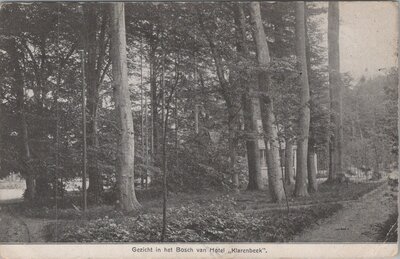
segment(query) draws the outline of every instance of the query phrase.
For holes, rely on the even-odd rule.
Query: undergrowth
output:
[[[329,217],[342,207],[338,204],[322,205],[305,209],[292,211],[288,214],[284,212],[267,212],[249,215],[236,211],[234,198],[224,196],[214,200],[206,207],[193,203],[183,206],[169,209],[166,242],[283,242],[287,241],[310,225],[320,219]],[[70,242],[160,242],[162,217],[160,213],[143,213],[134,216],[124,217],[103,217],[93,220],[80,220],[62,221],[51,224],[46,228],[46,238],[50,241]]]
[[[377,225],[378,231],[378,240],[384,242],[397,242],[398,238],[398,231],[397,233],[398,227],[398,213],[396,212],[391,214],[390,214],[389,218],[383,223]]]

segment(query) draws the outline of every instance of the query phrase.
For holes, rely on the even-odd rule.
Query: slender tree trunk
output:
[[[145,97],[145,163],[146,167],[145,172],[145,186],[146,190],[148,186],[149,175],[148,171],[149,165],[149,136],[148,113],[148,108],[147,97]]]
[[[318,169],[317,165],[316,156],[315,150],[311,142],[309,142],[308,151],[308,164],[307,162],[308,170],[308,191],[309,193],[313,193],[317,191],[318,190],[317,179],[316,177]]]
[[[285,153],[285,177],[285,182],[287,185],[291,185],[294,184],[294,179],[293,160],[293,144],[291,140],[286,140]]]
[[[297,139],[297,166],[295,190],[294,192],[295,196],[308,196],[307,187],[307,174],[308,176],[307,164],[308,144],[310,120],[310,92],[308,78],[306,53],[305,26],[304,1],[298,1],[296,4],[296,44],[297,66],[299,71],[301,71],[301,89],[299,123],[299,135]]]
[[[398,108],[397,113],[398,111],[397,118],[397,124],[398,130],[397,128],[398,144],[398,152],[397,156],[398,160],[398,171],[400,167],[400,122],[400,58],[398,58],[398,64],[397,62],[398,68],[397,70],[398,74],[398,97],[397,102],[398,100]],[[400,26],[400,4],[398,4],[397,21],[398,26]],[[398,37],[397,52],[400,53],[400,34],[399,32]],[[400,213],[397,220],[398,223],[400,220]],[[399,234],[400,229],[399,224],[397,230]]]
[[[237,117],[236,111],[237,107],[235,106],[227,105],[228,115],[228,132],[229,136],[228,140],[229,150],[229,166],[230,172],[232,176],[232,180],[234,191],[237,192],[239,191],[239,173],[235,168],[236,161],[237,155],[237,150],[238,142],[235,130],[236,127],[238,122]]]
[[[35,177],[33,173],[30,169],[29,165],[31,158],[30,148],[29,144],[28,129],[26,120],[25,113],[22,109],[21,111],[21,121],[22,141],[23,145],[24,161],[24,165],[25,169],[24,169],[26,177],[26,192],[27,196],[26,196],[29,201],[33,201],[35,199],[36,191],[36,182]],[[23,94],[23,89],[22,92]]]
[[[167,181],[167,157],[166,153],[167,137],[168,117],[169,111],[166,112],[165,97],[165,53],[163,48],[162,62],[161,83],[161,107],[162,139],[162,168],[161,168],[163,176],[163,218],[162,216],[163,221],[162,226],[161,241],[164,243],[167,229],[167,198],[168,194]],[[162,49],[164,46],[162,43]]]
[[[3,167],[3,162],[4,158],[3,154],[4,154],[3,148],[4,149],[3,139],[4,131],[4,126],[5,120],[3,110],[3,102],[2,104],[3,98],[3,94],[1,90],[0,95],[0,171],[1,171]]]
[[[199,17],[200,25],[209,43],[212,54],[216,68],[218,78],[220,86],[220,91],[225,101],[226,106],[228,115],[228,133],[229,137],[228,141],[229,145],[230,169],[232,176],[232,180],[235,190],[238,191],[239,181],[238,175],[235,171],[236,155],[237,140],[236,139],[235,126],[238,122],[236,113],[237,107],[235,104],[235,97],[232,92],[234,90],[228,81],[225,77],[224,68],[221,56],[217,49],[213,40],[211,36],[208,32],[204,27],[203,21],[201,15]],[[195,119],[196,121],[196,131],[198,134],[198,110],[196,105]]]
[[[309,131],[307,163],[308,179],[308,192],[313,193],[317,191],[317,183],[316,179],[317,169],[316,156],[314,144],[315,142],[315,131],[312,125],[316,122],[316,118],[313,117],[314,113],[312,107],[310,107],[310,124]],[[314,86],[311,84],[312,71],[311,66],[311,46],[308,28],[308,24],[307,23],[309,15],[308,13],[309,11],[307,7],[307,2],[305,2],[304,7],[304,17],[305,39],[305,51],[307,70],[309,80],[309,84],[310,100],[317,97],[312,95],[313,91],[311,90]]]
[[[26,191],[28,200],[34,200],[36,192],[35,183],[35,178],[32,171],[30,171],[29,162],[30,164],[31,156],[29,143],[28,130],[25,113],[22,107],[21,108],[20,118],[22,137],[22,142],[24,158],[24,173],[26,177]],[[21,98],[23,103],[23,88],[21,91],[22,97],[18,97]]]
[[[111,37],[112,35],[111,51],[113,82],[114,94],[116,110],[118,115],[119,129],[120,127],[117,155],[117,183],[119,194],[119,199],[120,205],[123,210],[128,212],[139,208],[140,206],[136,198],[134,187],[134,132],[128,79],[126,53],[126,43],[125,22],[124,3],[111,3]]]
[[[337,173],[342,173],[343,160],[342,151],[343,136],[342,117],[342,86],[340,72],[339,33],[339,1],[330,1],[328,9],[328,55],[329,77],[330,96],[331,104],[331,122],[334,127],[334,131],[331,137],[330,147],[331,155],[331,167],[329,173],[328,181],[335,181]]]
[[[238,143],[235,132],[236,118],[235,120],[236,115],[231,113],[233,112],[231,111],[229,117],[229,144],[229,148],[230,166],[229,166],[232,176],[232,182],[234,187],[234,191],[238,192],[239,190],[239,173],[235,168],[237,151],[236,150]],[[232,107],[230,110],[233,110]]]
[[[256,45],[258,66],[264,70],[259,73],[259,90],[262,94],[261,98],[262,102],[261,109],[263,126],[266,133],[266,147],[268,171],[268,177],[269,189],[272,199],[277,202],[284,201],[285,197],[279,153],[279,144],[277,126],[275,120],[275,116],[273,112],[273,102],[269,94],[270,92],[270,79],[267,71],[265,71],[268,67],[270,62],[270,58],[269,51],[261,16],[260,9],[260,2],[250,2],[250,13],[254,29],[254,36]]]
[[[88,168],[89,184],[88,193],[94,196],[93,197],[96,204],[99,194],[99,176],[97,168],[97,164],[96,153],[98,149],[97,126],[97,117],[98,95],[96,72],[96,55],[97,45],[96,41],[97,25],[97,9],[94,3],[86,3],[84,6],[84,12],[86,32],[85,50],[87,59],[85,68],[86,76],[85,75],[87,90],[87,104],[86,108],[88,112],[87,129],[87,135],[90,137],[87,139],[88,153]]]
[[[162,230],[161,241],[164,242],[165,240],[166,233],[167,229],[167,198],[168,194],[167,183],[167,161],[166,148],[167,142],[166,144],[167,138],[167,131],[167,118],[163,118],[163,122],[162,120],[163,125],[162,144],[162,163],[163,183],[163,215]],[[164,109],[164,104],[163,107]]]
[[[262,139],[258,131],[258,121],[261,121],[261,111],[258,93],[258,88],[251,71],[243,70],[242,72],[248,80],[246,83],[244,79],[239,79],[244,89],[241,99],[243,110],[244,129],[247,134],[246,141],[247,158],[248,164],[249,178],[247,189],[250,190],[265,189],[264,177],[261,170],[261,163],[260,148],[259,144]],[[250,54],[247,46],[246,33],[246,20],[243,8],[241,4],[237,4],[235,10],[235,21],[238,31],[238,53],[244,57],[250,56]]]
[[[175,169],[174,171],[178,172],[179,168],[179,127],[178,108],[178,96],[177,98],[178,92],[176,92],[174,100],[174,115],[175,129],[174,134],[175,132]],[[172,175],[175,178],[174,172]]]
[[[104,6],[102,12],[98,12],[98,7],[93,3],[86,3],[84,6],[85,29],[83,37],[86,55],[87,57],[85,70],[86,74],[85,76],[87,88],[87,104],[86,108],[88,112],[87,131],[89,137],[87,141],[88,149],[88,165],[89,187],[87,191],[92,197],[95,204],[99,202],[101,194],[103,190],[103,184],[99,170],[97,157],[97,153],[99,149],[98,128],[98,113],[99,91],[99,86],[102,80],[102,70],[104,63],[106,48],[106,33],[107,13]],[[100,30],[97,37],[98,28],[97,16],[102,16],[102,21],[100,26]]]
[[[24,177],[26,182],[26,197],[25,197],[28,201],[32,201],[35,199],[36,191],[35,178],[30,168],[29,164],[31,159],[31,155],[29,143],[28,129],[24,105],[25,107],[25,97],[24,82],[22,73],[21,68],[19,62],[18,51],[16,47],[16,43],[12,41],[13,46],[11,46],[10,51],[10,56],[12,57],[12,61],[14,82],[14,88],[16,92],[16,98],[19,116],[21,138],[20,155],[21,153],[22,167],[21,173]]]
[[[150,80],[151,102],[151,115],[152,132],[151,151],[153,156],[153,160],[158,155],[159,151],[159,126],[160,128],[159,122],[158,109],[157,90],[156,67],[155,45],[150,44]]]

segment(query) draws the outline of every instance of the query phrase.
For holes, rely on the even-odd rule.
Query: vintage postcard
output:
[[[368,258],[391,258],[398,254],[399,102],[399,63],[398,59],[400,8],[396,1],[328,1],[324,2],[288,1],[207,1],[61,2],[0,2],[0,258]]]

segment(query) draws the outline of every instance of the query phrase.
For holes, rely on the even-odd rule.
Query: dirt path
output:
[[[293,239],[293,242],[376,242],[376,224],[382,223],[388,219],[390,213],[397,209],[396,202],[390,195],[391,191],[386,183],[385,184],[364,197],[360,200],[344,204],[344,208],[330,218],[323,220],[313,227]]]
[[[43,230],[45,226],[51,222],[51,220],[45,219],[35,219],[18,216],[7,206],[2,205],[4,206],[0,206],[0,242],[15,243],[41,242],[45,242],[44,234]]]
[[[39,242],[45,242],[43,228],[52,221],[48,219],[39,219],[29,218],[23,217],[14,212],[12,205],[23,201],[22,197],[24,190],[22,189],[0,189],[0,242],[14,243]]]
[[[29,231],[25,223],[18,217],[12,214],[4,207],[0,207],[0,242],[7,242],[11,243],[20,242],[31,242],[30,238]]]

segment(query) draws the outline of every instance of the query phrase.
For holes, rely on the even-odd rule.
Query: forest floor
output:
[[[12,243],[19,242],[30,242],[30,236],[27,228],[23,221],[8,212],[2,207],[1,206],[0,213],[0,242],[8,242]]]
[[[332,217],[318,221],[318,223],[294,238],[292,242],[377,242],[378,236],[377,225],[386,221],[391,213],[393,213],[397,210],[396,201],[391,195],[393,192],[389,186],[386,184],[381,186],[361,199],[343,204],[344,208],[337,213]]]
[[[229,195],[229,199],[234,201],[234,210],[238,213],[244,213],[256,218],[260,216],[270,218],[287,217],[286,221],[292,219],[300,221],[289,226],[280,225],[287,229],[282,232],[282,240],[289,241],[294,237],[293,242],[328,242],[333,241],[348,242],[377,241],[375,233],[375,225],[383,223],[397,207],[394,199],[390,197],[391,193],[386,182],[372,182],[368,183],[333,186],[321,185],[318,193],[306,198],[289,198],[290,215],[286,215],[286,203],[278,205],[271,203],[268,192],[252,192],[244,191],[238,194],[205,193],[191,194],[170,194],[168,207],[180,211],[185,207],[197,210],[194,214],[200,214],[216,200]],[[78,222],[84,229],[87,224],[95,222],[107,225],[107,220],[120,217],[112,206],[104,206],[91,208],[83,221],[80,212],[74,209],[67,209],[59,210],[56,214],[59,220],[55,220],[55,213],[50,209],[39,209],[25,208],[22,203],[14,203],[19,200],[13,200],[13,204],[0,204],[0,242],[37,242],[56,241],[58,235],[48,238],[49,226],[53,227],[49,232],[63,232],[62,226],[75,226]],[[161,211],[161,199],[157,198],[141,200],[142,208],[141,215],[159,215]],[[259,237],[264,241],[271,237]],[[248,216],[243,216],[243,220],[249,220]],[[133,219],[138,215],[131,215]],[[278,222],[278,219],[269,223]],[[301,219],[303,213],[307,214]],[[77,229],[71,229],[72,233]],[[297,223],[303,225],[298,227]],[[105,232],[110,232],[106,228]],[[104,221],[95,221],[100,219]]]
[[[359,182],[352,182],[348,184],[335,184],[331,185],[323,183],[318,186],[318,191],[306,197],[293,197],[292,194],[294,191],[294,183],[290,186],[286,186],[286,191],[288,199],[279,204],[273,202],[268,190],[256,191],[251,191],[243,190],[238,193],[228,193],[234,199],[236,210],[248,213],[264,211],[281,210],[286,210],[288,204],[290,209],[293,209],[329,203],[345,202],[355,200],[385,184],[386,180],[379,181]],[[217,192],[211,190],[207,192],[189,193],[170,193],[168,200],[168,207],[177,207],[191,202],[195,202],[201,205],[206,205],[208,201],[227,195],[225,193]],[[145,209],[155,212],[160,212],[162,207],[162,198],[145,199],[140,202]]]
[[[43,219],[35,218],[31,218],[19,215],[15,211],[12,206],[7,206],[7,204],[0,204],[0,242],[14,243],[45,242],[45,233],[44,228],[49,224],[56,221],[51,219],[41,218]]]

